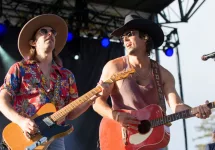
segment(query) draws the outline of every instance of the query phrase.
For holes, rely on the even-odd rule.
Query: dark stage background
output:
[[[73,42],[67,43],[60,55],[62,59],[64,67],[71,70],[74,74],[76,79],[79,95],[80,96],[87,92],[96,86],[101,74],[102,69],[106,62],[117,57],[124,55],[124,49],[122,45],[118,43],[111,43],[108,48],[104,48],[100,45],[100,41],[98,40],[84,38],[74,38]],[[73,133],[65,137],[66,149],[69,150],[97,150],[99,125],[101,117],[93,111],[91,106],[87,111],[78,118],[72,121],[67,122],[73,124],[75,129]],[[9,29],[7,33],[1,41],[1,46],[5,51],[8,54],[17,61],[20,61],[22,58],[19,53],[17,46],[17,40],[20,29],[14,27]],[[2,53],[1,52],[0,67],[1,68],[0,75],[0,84],[2,85],[6,73],[9,68],[13,63],[12,61],[4,62]],[[2,134],[2,130],[8,122],[0,113],[0,131]],[[79,60],[74,60],[72,56],[76,53],[80,53],[81,57]],[[0,139],[2,138],[0,135]]]

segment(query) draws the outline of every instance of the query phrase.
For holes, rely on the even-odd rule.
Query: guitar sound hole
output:
[[[143,120],[142,119],[141,124],[138,125],[138,132],[141,134],[146,134],[148,131],[149,133],[149,131],[151,127],[151,125],[149,121],[147,120]]]

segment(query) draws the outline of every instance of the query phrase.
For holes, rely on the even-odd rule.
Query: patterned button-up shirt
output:
[[[1,87],[0,91],[3,89],[7,89],[7,92],[11,95],[12,99],[12,105],[17,112],[22,115],[26,117],[30,117],[34,115],[40,108],[42,106],[47,103],[53,103],[58,111],[59,110],[70,102],[74,100],[78,97],[78,94],[75,79],[73,73],[66,69],[61,67],[58,67],[55,62],[52,63],[52,67],[50,75],[50,86],[48,87],[46,83],[46,79],[38,65],[35,61],[29,61],[23,60],[16,63],[11,66],[5,78],[4,83]],[[59,82],[58,87],[57,85],[57,79]]]

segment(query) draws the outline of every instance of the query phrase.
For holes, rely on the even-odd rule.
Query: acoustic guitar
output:
[[[103,118],[100,124],[99,134],[100,144],[100,149],[103,150],[157,150],[160,148],[166,147],[168,144],[170,139],[170,135],[169,124],[174,121],[180,119],[184,119],[193,116],[198,113],[197,107],[165,116],[163,114],[162,108],[156,104],[152,104],[138,110],[116,110],[118,111],[125,112],[129,113],[137,118],[142,123],[138,127],[138,131],[132,129],[128,130],[123,127],[117,122],[111,119]],[[211,109],[215,107],[215,101],[206,105]]]
[[[56,124],[57,121],[66,116],[67,116],[69,112],[70,112],[83,103],[91,100],[90,98],[102,91],[102,90],[101,86],[96,86],[96,87],[85,94],[74,101],[70,103],[61,109],[57,111],[54,105],[50,103],[48,103],[42,106],[38,111],[31,119],[33,119],[38,127],[40,132],[33,135],[29,135],[31,136],[30,140],[27,139],[23,133],[22,129],[16,124],[15,123],[11,123],[7,125],[4,129],[2,134],[4,141],[8,148],[8,149],[15,150],[30,150],[34,149],[38,150],[42,150],[46,149],[51,142],[56,139],[64,136],[70,134],[73,130],[74,129],[72,125],[65,125],[63,126]],[[105,83],[110,84],[116,81],[123,79],[127,77],[131,74],[135,72],[134,68],[129,70],[120,72],[115,74],[111,76],[112,77],[104,82]]]

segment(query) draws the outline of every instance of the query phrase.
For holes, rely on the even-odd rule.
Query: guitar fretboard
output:
[[[63,108],[56,112],[50,116],[53,121],[56,121],[61,118],[65,116],[75,108],[83,103],[87,101],[90,101],[90,98],[99,93],[100,91],[101,93],[102,88],[99,86],[96,87],[85,94],[69,104]]]
[[[198,113],[197,107],[193,107],[195,108],[188,109],[184,111],[179,112],[169,115],[159,118],[155,119],[150,121],[151,125],[151,127],[154,127],[166,124],[180,119],[184,119],[186,118],[193,117],[194,115]],[[212,102],[208,104],[204,104],[206,105],[211,109],[215,107],[215,102]]]
[[[102,91],[102,87],[100,86],[96,86],[96,87],[85,94],[74,101],[70,103],[56,112],[49,116],[51,120],[55,122],[62,118],[68,115],[69,111],[70,112],[83,103],[88,101],[92,101],[91,98],[95,95]],[[107,79],[104,83],[105,84],[109,84],[119,80],[124,79],[135,72],[136,71],[132,68],[133,69],[127,69],[129,70],[119,72],[112,75],[111,78]]]

